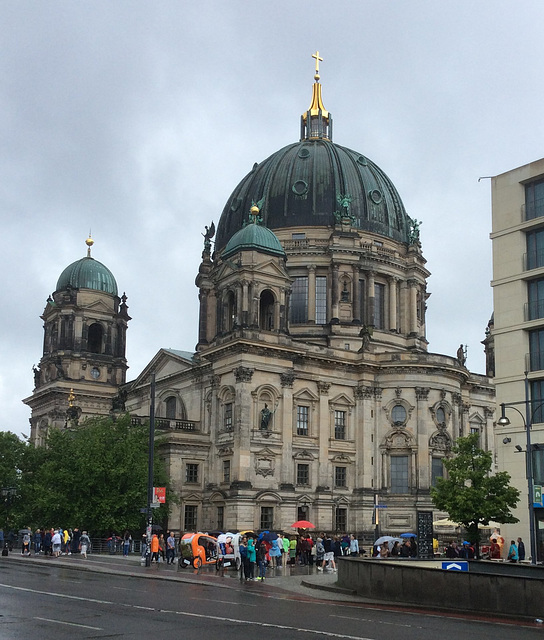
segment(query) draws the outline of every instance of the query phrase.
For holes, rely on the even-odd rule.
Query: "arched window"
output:
[[[236,317],[236,309],[235,296],[233,292],[229,291],[226,297],[226,331],[231,331],[234,329]]]
[[[165,403],[166,415],[165,414],[166,419],[172,420],[176,419],[177,405],[177,399],[173,396],[171,396],[166,399]]]
[[[265,290],[260,294],[259,315],[259,326],[261,330],[266,330],[270,331],[274,329],[274,296],[270,290]]]
[[[87,340],[88,351],[95,353],[102,353],[103,327],[98,323],[94,323],[88,327],[88,342]]]

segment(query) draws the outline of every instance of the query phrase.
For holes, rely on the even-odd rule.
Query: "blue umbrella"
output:
[[[277,539],[278,538],[278,534],[274,532],[268,532],[264,535],[264,539],[269,542],[271,542]]]
[[[416,534],[412,533],[403,533],[399,535],[401,536],[399,537],[404,538],[416,538],[417,536]]]

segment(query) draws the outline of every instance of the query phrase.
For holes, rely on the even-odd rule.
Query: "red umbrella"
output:
[[[311,529],[315,528],[314,524],[308,521],[304,520],[300,520],[292,524],[292,528],[308,529],[312,528]]]

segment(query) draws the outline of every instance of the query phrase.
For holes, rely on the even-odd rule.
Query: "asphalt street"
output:
[[[33,638],[61,640],[65,638],[149,638],[199,640],[203,638],[233,640],[255,636],[262,640],[275,639],[290,640],[316,637],[361,640],[436,640],[440,637],[459,637],[483,640],[503,640],[542,637],[544,626],[533,623],[519,623],[395,608],[383,603],[369,603],[346,593],[312,590],[303,586],[303,579],[322,587],[333,586],[335,575],[314,574],[313,570],[302,568],[283,577],[282,572],[272,572],[265,582],[241,582],[234,573],[217,574],[214,569],[179,571],[176,566],[141,567],[136,559],[95,557],[87,563],[80,557],[62,559],[24,558],[13,556],[0,560],[0,639],[16,640]]]

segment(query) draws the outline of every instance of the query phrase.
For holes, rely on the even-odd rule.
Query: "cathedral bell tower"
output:
[[[221,344],[237,336],[253,337],[258,336],[262,339],[288,333],[287,316],[288,298],[291,282],[285,266],[286,258],[285,251],[275,234],[262,224],[260,210],[263,200],[252,204],[247,221],[232,237],[219,255],[210,255],[210,232],[207,228],[202,261],[196,281],[200,291],[199,342],[196,349],[201,351],[210,346]]]
[[[118,397],[119,387],[126,381],[126,330],[130,319],[125,294],[119,298],[116,280],[110,270],[91,256],[93,241],[90,236],[86,241],[88,255],[66,267],[60,276],[55,291],[47,300],[43,314],[44,332],[43,354],[38,366],[34,368],[34,390],[32,395],[23,401],[32,408],[31,427],[31,440],[38,445],[43,443],[48,426],[62,427],[73,426],[87,416],[108,415],[115,409],[123,409]]]

